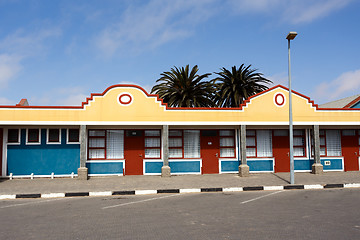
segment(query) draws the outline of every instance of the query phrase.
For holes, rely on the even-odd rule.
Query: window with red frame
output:
[[[160,130],[145,130],[145,158],[157,158],[155,159],[161,158],[161,145]]]
[[[124,130],[89,130],[88,139],[88,158],[91,160],[116,159],[124,159]]]
[[[247,148],[246,151],[247,157],[272,157],[272,131],[270,130],[247,130],[246,133],[246,144]]]
[[[320,143],[320,156],[340,156],[342,155],[341,148],[341,135],[340,130],[321,130],[319,131]],[[312,156],[314,155],[314,151],[313,138],[311,142],[312,144]]]
[[[293,142],[294,156],[297,157],[305,157],[306,155],[306,147],[305,134],[305,130],[297,129],[293,131]]]
[[[224,158],[235,157],[235,137],[234,130],[221,130],[219,131],[220,139],[220,157]]]
[[[169,130],[169,158],[200,158],[200,130]]]

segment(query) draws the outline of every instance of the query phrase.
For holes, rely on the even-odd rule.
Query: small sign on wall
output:
[[[324,165],[326,166],[330,166],[331,165],[331,161],[324,161]]]

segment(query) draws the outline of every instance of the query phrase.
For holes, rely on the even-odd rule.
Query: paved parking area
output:
[[[21,194],[44,193],[71,192],[111,191],[132,190],[165,189],[207,188],[225,187],[266,186],[283,186],[289,184],[289,173],[260,173],[256,174],[250,174],[250,177],[240,177],[236,174],[219,174],[197,175],[186,175],[172,176],[169,178],[163,178],[159,176],[130,176],[108,177],[97,177],[91,178],[87,181],[68,178],[57,178],[53,179],[45,178],[25,179],[3,180],[0,183],[0,195],[7,194]],[[295,184],[330,184],[353,183],[360,183],[360,171],[355,172],[326,172],[320,175],[316,175],[309,173],[295,173]]]
[[[269,191],[226,193],[162,194],[156,195],[73,198],[0,200],[0,230],[4,239],[10,238],[19,239],[169,239],[358,239],[360,235],[360,209],[358,205],[360,201],[360,189],[294,190]]]

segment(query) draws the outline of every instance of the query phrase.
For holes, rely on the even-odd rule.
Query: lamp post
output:
[[[288,69],[289,89],[289,128],[290,148],[290,184],[294,184],[295,183],[294,178],[294,164],[293,145],[293,125],[292,106],[292,99],[291,80],[291,73],[290,54],[290,41],[294,39],[297,35],[297,33],[295,32],[289,32],[286,38],[288,41]]]

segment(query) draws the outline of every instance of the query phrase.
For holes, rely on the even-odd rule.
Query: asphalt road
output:
[[[4,200],[0,201],[0,227],[1,239],[168,239],[172,240],[181,239],[360,239],[360,189],[330,189],[326,190],[298,190],[222,193],[175,194],[110,197],[81,197],[73,198]]]

